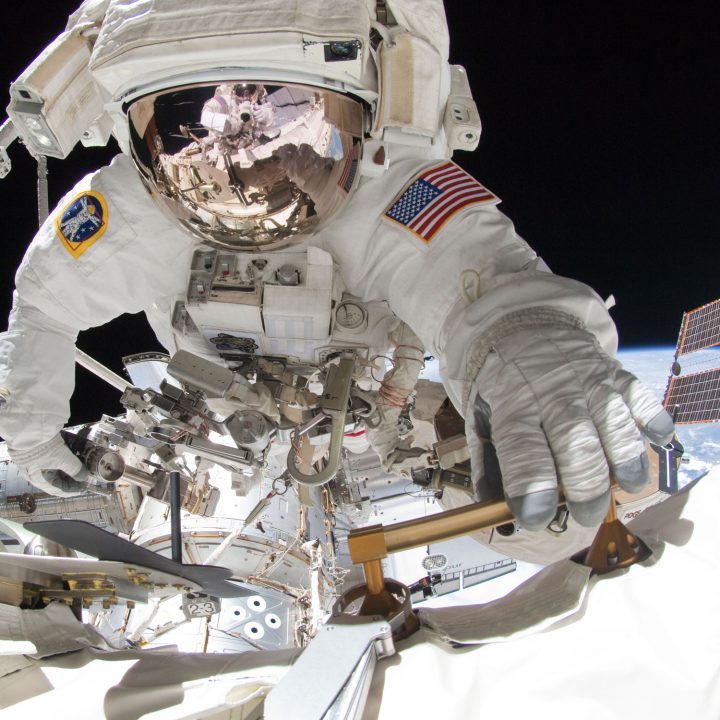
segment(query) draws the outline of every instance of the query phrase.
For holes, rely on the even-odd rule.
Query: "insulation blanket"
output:
[[[655,550],[656,565],[639,565],[604,576],[592,578],[580,611],[541,633],[474,647],[454,648],[427,627],[397,647],[400,654],[378,664],[363,720],[403,717],[479,718],[484,717],[558,717],[660,719],[685,717],[699,720],[720,718],[720,552],[720,468],[716,468],[693,489],[680,518],[670,522],[659,532],[645,532],[639,523],[632,527]],[[455,622],[464,615],[456,612]]]

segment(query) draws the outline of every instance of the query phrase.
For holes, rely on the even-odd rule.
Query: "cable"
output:
[[[385,376],[381,383],[378,393],[379,398],[378,405],[388,407],[403,408],[414,389],[414,383],[412,387],[402,387],[391,384],[391,381],[400,360],[407,363],[415,362],[421,364],[421,371],[424,367],[424,350],[418,346],[406,344],[400,344],[396,346],[391,362],[394,366]],[[397,354],[403,348],[407,348],[419,354],[419,357],[410,355],[403,355]]]

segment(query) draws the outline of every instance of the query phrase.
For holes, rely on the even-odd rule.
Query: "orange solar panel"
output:
[[[676,354],[678,356],[720,345],[720,300],[716,300],[684,314],[677,345]]]
[[[694,373],[675,377],[670,377],[663,404],[668,411],[674,418],[676,424],[710,423],[720,421],[720,368]]]

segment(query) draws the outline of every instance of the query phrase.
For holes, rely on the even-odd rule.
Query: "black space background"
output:
[[[682,311],[718,298],[718,193],[720,189],[717,27],[713,5],[643,1],[592,3],[572,1],[488,0],[477,2],[446,0],[451,36],[451,61],[466,66],[485,129],[478,152],[457,154],[455,159],[503,199],[502,209],[513,219],[519,231],[557,273],[581,279],[604,297],[613,292],[618,303],[613,312],[623,346],[674,344]],[[0,325],[9,311],[14,274],[36,225],[34,163],[21,146],[10,148],[14,173],[0,181],[2,256],[0,284]],[[0,34],[0,88],[8,85],[62,29],[76,2],[58,1],[40,4],[5,3]],[[144,320],[127,316],[105,327],[81,334],[79,346],[119,372],[121,355],[158,347]],[[51,206],[83,175],[107,162],[115,151],[78,148],[67,161],[49,160]],[[118,413],[117,393],[78,368],[79,391],[73,401],[73,422],[95,420],[101,412]]]

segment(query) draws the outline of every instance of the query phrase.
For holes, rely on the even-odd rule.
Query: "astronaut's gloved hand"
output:
[[[672,419],[651,392],[631,374],[603,352],[591,334],[576,328],[550,325],[531,330],[521,330],[495,342],[473,386],[476,393],[474,404],[467,410],[474,413],[471,423],[476,428],[488,427],[497,454],[505,496],[520,525],[527,530],[541,530],[550,523],[556,512],[560,487],[564,493],[570,513],[580,524],[590,527],[600,523],[608,511],[610,499],[609,472],[627,492],[638,492],[648,480],[649,465],[640,429],[654,444],[663,445],[671,440],[674,430]]]
[[[19,451],[9,450],[11,459],[17,466],[21,476],[34,485],[38,489],[51,495],[62,497],[74,496],[87,491],[87,471],[80,459],[71,452],[64,442],[59,433],[50,440],[29,450]]]
[[[258,128],[261,130],[266,130],[271,126],[273,121],[274,107],[271,103],[254,103],[252,110],[253,120]]]

